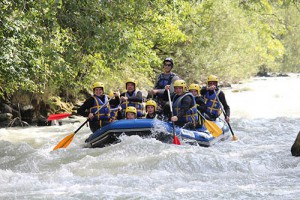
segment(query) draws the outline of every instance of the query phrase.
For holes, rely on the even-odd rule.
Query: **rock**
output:
[[[300,132],[299,132],[294,143],[291,148],[291,151],[292,155],[297,157],[300,156]]]
[[[8,113],[17,114],[18,112],[10,106],[4,103],[0,103],[0,109],[1,107],[0,112],[1,113]]]
[[[13,115],[10,113],[0,113],[0,122],[6,121],[10,121],[12,119]]]
[[[33,117],[34,113],[34,109],[32,105],[25,105],[27,106],[23,106],[21,109],[21,117],[22,121],[24,121],[30,124],[32,124]]]
[[[38,117],[36,121],[37,126],[49,126],[52,124],[50,123],[46,120],[48,119],[41,115],[39,116]]]

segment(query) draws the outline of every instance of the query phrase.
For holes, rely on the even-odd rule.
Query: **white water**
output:
[[[234,93],[230,90],[224,90],[232,112],[231,124],[238,141],[228,140],[207,148],[193,146],[164,144],[154,139],[142,139],[136,136],[129,137],[124,136],[119,144],[99,149],[85,149],[81,148],[89,133],[89,127],[84,127],[76,134],[72,143],[67,149],[50,151],[59,141],[79,127],[81,123],[67,124],[60,126],[20,128],[6,128],[0,129],[0,199],[169,199],[276,199],[300,199],[300,158],[292,157],[289,151],[300,128],[300,92],[299,88],[300,77],[295,76],[287,78],[257,78],[252,81],[239,85],[235,85],[233,89],[250,89],[249,91]]]

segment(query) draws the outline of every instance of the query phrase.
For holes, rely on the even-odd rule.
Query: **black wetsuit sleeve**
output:
[[[206,95],[207,91],[206,87],[202,87],[200,91],[200,95],[203,97]]]
[[[92,97],[88,98],[77,110],[77,114],[78,114],[84,117],[88,117],[89,113],[90,113],[89,110],[92,106],[93,108],[94,102],[94,98]]]
[[[205,104],[205,103],[204,99],[200,96],[197,96],[195,99],[197,105],[197,109],[201,112],[202,112],[202,113],[206,111],[207,107]]]
[[[222,103],[226,116],[230,117],[230,108],[228,104],[227,103],[224,92],[222,91],[221,91],[218,96],[221,103]]]
[[[110,101],[109,103],[111,107],[115,107],[114,108],[120,104],[120,99],[117,95],[117,97],[113,97]]]
[[[163,94],[162,98],[164,101],[168,101],[169,100],[168,97],[168,90],[165,90]]]
[[[165,101],[169,101],[168,92],[168,90],[165,90],[163,94],[162,99]],[[170,93],[171,101],[175,95],[175,94],[170,92]]]
[[[121,93],[120,96],[120,97],[124,96],[125,98],[125,93]]]
[[[193,104],[193,100],[191,96],[186,96],[182,99],[181,108],[178,113],[177,117],[179,118],[184,116],[192,106]]]

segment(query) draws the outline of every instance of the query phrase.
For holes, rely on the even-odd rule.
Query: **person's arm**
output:
[[[114,96],[110,101],[109,103],[111,107],[115,107],[119,105],[120,104],[120,100],[119,96]]]
[[[221,103],[222,103],[226,116],[230,117],[230,108],[228,104],[227,103],[224,92],[222,91],[221,91],[218,96]]]
[[[206,111],[207,109],[207,107],[204,100],[201,96],[197,96],[199,97],[195,98],[197,105],[198,103],[197,109],[202,113]]]
[[[203,97],[205,96],[207,91],[206,87],[202,87],[200,91],[200,95]]]
[[[78,114],[84,117],[88,117],[90,112],[89,110],[94,104],[94,98],[92,97],[88,98],[77,110],[77,114]]]
[[[165,89],[163,93],[162,100],[165,101],[169,101],[168,96],[168,90]]]

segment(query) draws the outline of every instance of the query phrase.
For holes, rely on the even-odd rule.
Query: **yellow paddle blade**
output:
[[[69,146],[69,145],[72,141],[74,137],[75,133],[73,133],[67,136],[56,145],[53,149],[54,150],[56,150],[60,148],[65,148]]]
[[[237,139],[237,138],[234,134],[232,137],[233,142],[234,141],[238,140]]]
[[[222,130],[222,129],[213,122],[208,120],[205,120],[204,123],[204,125],[211,134],[215,137],[217,137],[221,135],[223,131]]]

